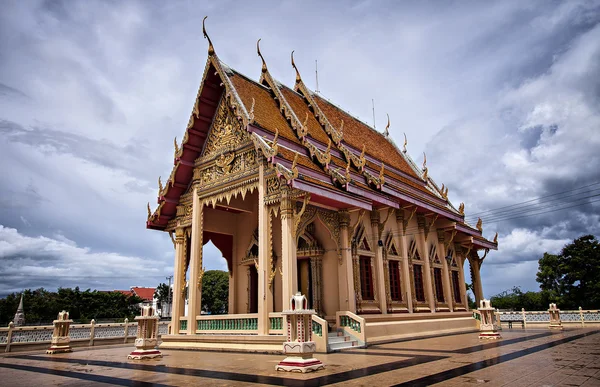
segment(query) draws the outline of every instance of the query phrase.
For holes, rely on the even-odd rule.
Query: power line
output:
[[[522,202],[510,205],[500,207],[484,211],[482,211],[470,214],[469,217],[477,216],[482,214],[516,206],[546,198],[576,191],[581,189],[590,187],[595,186],[600,184],[600,182],[596,182],[591,184],[577,188],[572,189],[560,192],[539,197],[535,198]]]
[[[563,203],[548,202],[531,205],[521,208],[505,211],[501,211],[497,213],[493,213],[488,216],[481,217],[482,221],[491,222],[497,219],[503,218],[509,216],[526,214],[533,211],[537,211],[552,207],[565,205],[572,204],[585,200],[593,198],[600,196],[600,191],[596,191],[594,195],[591,195],[562,202]],[[474,221],[478,218],[470,218],[465,221]],[[579,204],[583,205],[594,201],[587,201]]]

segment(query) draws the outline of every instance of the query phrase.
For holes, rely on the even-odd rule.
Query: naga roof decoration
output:
[[[212,42],[205,29],[206,16],[203,20],[203,34],[208,42],[208,57],[202,79],[183,138],[180,143],[174,138],[174,166],[165,184],[159,177],[158,207],[153,212],[148,204],[147,228],[165,230],[168,222],[176,216],[180,197],[190,189],[194,178],[194,166],[209,141],[209,132],[217,115],[220,104],[225,103],[232,121],[227,124],[234,125],[264,158],[269,166],[292,187],[311,193],[314,201],[324,198],[339,208],[355,207],[370,210],[383,205],[398,209],[402,208],[429,214],[435,217],[441,215],[452,223],[450,229],[472,236],[471,240],[482,248],[497,248],[497,239],[493,243],[482,237],[481,225],[471,226],[464,221],[464,203],[457,210],[448,199],[448,188],[443,183],[441,188],[429,177],[424,154],[423,168],[419,168],[408,154],[406,133],[402,151],[390,137],[390,117],[382,134],[314,92],[305,85],[291,53],[291,64],[295,72],[295,88],[289,88],[272,77],[260,49],[260,38],[257,42],[257,54],[261,60],[261,74],[258,83],[230,68],[219,59]],[[234,156],[229,147],[219,147],[215,151],[215,163],[230,168]]]

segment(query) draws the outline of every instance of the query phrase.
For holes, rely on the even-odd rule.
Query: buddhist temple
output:
[[[281,314],[297,291],[306,296],[310,309],[314,309],[313,328],[318,337],[343,328],[352,328],[359,345],[408,336],[475,330],[475,322],[468,310],[464,266],[468,262],[477,303],[484,298],[479,271],[487,251],[497,249],[497,236],[491,241],[483,237],[481,221],[475,227],[465,222],[464,203],[457,207],[448,201],[448,188],[429,177],[425,156],[420,166],[408,155],[406,139],[401,148],[389,137],[390,122],[382,133],[360,121],[306,86],[291,54],[290,77],[296,77],[292,88],[272,77],[257,41],[259,80],[254,80],[227,66],[219,57],[203,25],[204,36],[208,42],[208,60],[182,141],[174,141],[174,168],[164,183],[159,177],[158,208],[148,207],[147,228],[169,232],[175,249],[173,311],[169,334],[162,337],[164,348],[278,349],[286,339]],[[202,277],[204,272],[202,249],[210,240],[220,250],[227,263],[230,278],[228,316],[201,316]]]

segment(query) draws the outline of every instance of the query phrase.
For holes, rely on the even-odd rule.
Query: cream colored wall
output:
[[[315,220],[315,235],[325,252],[322,261],[322,301],[323,311],[326,316],[334,316],[339,309],[339,303],[338,260],[336,249],[337,244],[331,239],[329,231],[320,220]]]
[[[282,294],[282,277],[280,273],[282,269],[282,255],[281,232],[281,224],[279,210],[276,217],[273,213],[271,217],[272,223],[272,245],[274,253],[277,257],[276,268],[276,274],[274,278],[274,289],[275,293],[274,312],[280,312],[284,309],[287,309],[289,300],[286,300],[285,305],[283,305]]]

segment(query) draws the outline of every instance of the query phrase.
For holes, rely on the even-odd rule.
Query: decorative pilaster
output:
[[[185,240],[185,233],[183,228],[177,228],[175,234],[175,250],[174,273],[173,294],[171,317],[171,328],[172,334],[176,335],[179,334],[180,328],[180,322],[184,305],[184,301],[181,289],[185,287],[185,281],[183,269],[185,265],[185,246],[184,248]]]
[[[342,264],[338,266],[338,278],[340,290],[339,295],[339,309],[350,311],[356,314],[356,300],[354,282],[352,255],[350,244],[351,235],[349,235],[350,215],[347,210],[339,210],[340,241],[342,260]]]
[[[380,234],[379,230],[380,226],[380,214],[378,210],[373,210],[370,215],[373,239],[372,244],[372,248],[375,252],[375,268],[374,273],[376,273],[376,288],[379,295],[379,307],[382,314],[387,314],[386,286],[385,283],[385,275],[383,259],[383,244],[380,239]]]
[[[438,245],[437,252],[441,256],[442,266],[443,264],[442,273],[442,278],[444,293],[444,297],[447,303],[449,310],[453,313],[453,305],[452,288],[451,284],[449,266],[450,262],[446,259],[447,255],[447,250],[445,244],[445,234],[443,230],[437,230],[438,241]]]
[[[397,236],[400,248],[400,253],[402,257],[402,279],[404,292],[404,296],[406,297],[407,306],[409,313],[413,312],[412,296],[411,281],[412,272],[410,272],[408,258],[408,244],[405,233],[406,228],[405,224],[407,223],[405,217],[403,208],[396,212]]]
[[[192,199],[192,221],[191,240],[190,277],[188,291],[188,315],[187,334],[195,334],[197,328],[196,319],[201,313],[202,278],[204,274],[202,253],[203,243],[203,204],[199,199],[197,193],[197,188],[194,188]]]
[[[267,187],[264,168],[264,163],[261,163],[259,170],[258,195],[258,245],[259,249],[258,266],[258,335],[268,335],[269,325],[269,312],[272,311],[272,297],[267,297],[268,287],[268,278],[270,261],[269,228],[269,223],[270,217],[269,210],[265,201],[265,197],[267,193]]]
[[[282,270],[283,274],[282,283],[282,303],[283,301],[282,310],[286,307],[286,304],[298,290],[297,273],[297,246],[295,234],[294,220],[294,202],[291,196],[290,188],[286,185],[282,184],[281,189],[280,215],[281,219],[282,259]]]
[[[312,283],[313,307],[318,315],[321,316],[323,315],[322,301],[322,256],[316,256],[310,258],[310,260]]]
[[[425,216],[421,214],[417,214],[417,222],[419,231],[417,235],[417,241],[423,254],[423,273],[425,289],[425,293],[429,306],[431,312],[434,313],[436,308],[435,307],[435,301],[433,288],[433,284],[431,272],[431,267],[430,262],[428,256],[428,252],[426,240],[426,231],[427,225]]]

